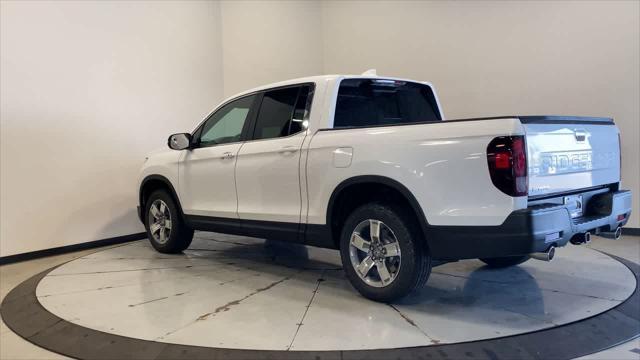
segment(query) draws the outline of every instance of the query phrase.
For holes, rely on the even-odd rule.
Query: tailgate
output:
[[[529,196],[538,196],[566,192],[620,182],[620,162],[618,129],[611,119],[602,118],[552,117],[526,117],[519,117],[524,128],[526,137],[529,180]]]

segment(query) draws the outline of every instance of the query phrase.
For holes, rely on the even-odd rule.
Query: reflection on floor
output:
[[[337,252],[209,233],[201,233],[186,255],[170,256],[154,253],[143,241],[86,256],[54,271],[38,287],[38,296],[45,307],[67,320],[96,329],[124,335],[169,342],[226,347],[295,349],[370,348],[422,345],[501,336],[553,326],[603,311],[624,299],[632,289],[627,278],[630,274],[609,258],[584,247],[568,247],[559,250],[553,263],[532,261],[508,271],[488,270],[478,261],[464,261],[435,268],[427,287],[419,294],[392,305],[377,304],[362,299],[343,278]],[[65,256],[0,267],[3,296],[22,279],[72,256]],[[55,356],[18,339],[2,324],[1,358],[50,358]],[[639,239],[628,237],[618,242],[596,239],[592,245],[638,262],[640,255]],[[592,358],[637,358],[638,354],[628,351],[640,345],[632,342]]]

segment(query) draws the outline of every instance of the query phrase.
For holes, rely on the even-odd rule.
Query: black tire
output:
[[[340,251],[344,270],[352,285],[365,297],[374,301],[389,302],[399,299],[423,287],[431,272],[431,258],[426,247],[426,243],[412,214],[400,207],[377,203],[369,203],[358,208],[349,215],[342,228],[340,242]],[[396,239],[400,249],[401,259],[400,266],[395,269],[395,277],[389,284],[379,287],[371,286],[357,274],[351,259],[350,248],[351,236],[358,225],[370,219],[381,221],[385,227],[391,230]]]
[[[530,259],[530,256],[526,255],[522,256],[511,256],[507,257],[485,258],[480,258],[480,260],[492,268],[503,268],[517,265],[525,262]]]
[[[184,223],[177,206],[172,196],[163,190],[157,190],[150,195],[145,204],[144,219],[145,226],[150,243],[158,252],[165,253],[179,253],[188,248],[192,241],[194,233],[193,229],[188,228]],[[159,236],[152,234],[150,227],[151,216],[150,215],[151,208],[157,200],[165,204],[171,225],[169,230],[165,232],[165,241],[163,242],[155,237]]]

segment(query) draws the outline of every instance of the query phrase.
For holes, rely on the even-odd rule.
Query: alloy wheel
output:
[[[396,278],[399,273],[401,262],[401,256],[400,247],[397,239],[391,228],[381,221],[373,219],[369,219],[359,223],[351,234],[349,252],[351,263],[357,275],[367,284],[374,287],[384,287],[390,285]]]
[[[171,214],[166,203],[159,199],[157,199],[151,204],[148,216],[149,218],[149,229],[152,236],[157,243],[162,244],[167,242],[170,236],[172,227]]]

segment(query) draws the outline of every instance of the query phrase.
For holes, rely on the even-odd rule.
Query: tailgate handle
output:
[[[587,134],[585,130],[574,130],[574,134],[577,141],[580,142],[584,142]]]

